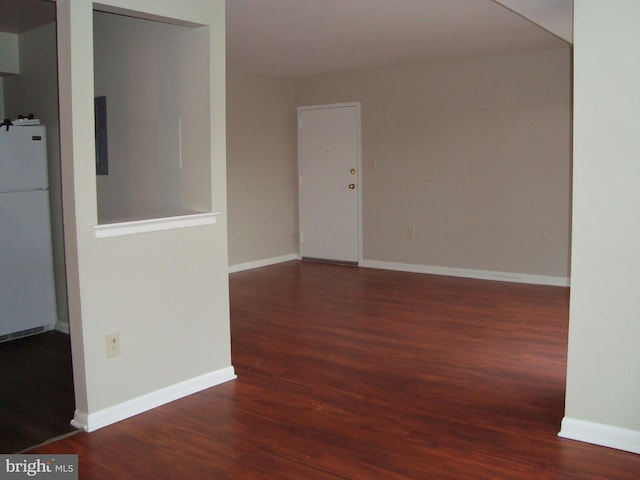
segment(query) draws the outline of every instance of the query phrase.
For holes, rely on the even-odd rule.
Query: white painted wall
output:
[[[227,142],[228,146],[227,163],[229,216],[229,264],[233,265],[285,256],[298,255],[297,203],[297,186],[296,119],[291,97],[291,80],[284,78],[278,78],[249,74],[228,69],[227,76]]]
[[[0,32],[0,119],[4,120],[5,116],[4,95],[3,89],[4,77],[20,73],[19,52],[19,38],[17,34],[12,34],[4,32]]]
[[[109,165],[109,175],[97,177],[98,197],[98,217],[100,223],[176,215],[196,211],[204,212],[211,211],[210,194],[209,114],[208,110],[209,84],[207,66],[209,40],[207,29],[199,29],[101,12],[94,12],[95,96],[107,96]],[[173,145],[182,155],[172,155]],[[164,132],[161,125],[168,125]]]
[[[0,32],[0,76],[15,74],[20,73],[19,38],[19,35],[5,32]]]
[[[566,408],[561,435],[640,453],[640,314],[640,218],[638,214],[640,205],[640,85],[640,30],[638,26],[640,3],[635,0],[604,2],[597,0],[575,1],[574,40],[574,152],[572,273],[566,402]]]
[[[56,24],[51,24],[19,35],[19,46],[21,69],[20,75],[7,76],[4,80],[5,114],[14,120],[21,114],[33,113],[47,127],[47,147],[53,251],[59,328],[64,330],[68,329],[68,318],[62,209],[62,193],[60,163],[57,66],[56,35]]]
[[[108,238],[96,238],[92,226],[98,223],[93,126],[94,77],[93,72],[93,4],[84,0],[61,0],[57,2],[59,53],[62,167],[71,334],[76,400],[76,422],[90,430],[193,391],[233,378],[230,351],[227,256],[225,143],[225,44],[224,2],[220,0],[187,0],[180,2],[149,0],[102,0],[101,8],[134,10],[149,18],[175,19],[209,26],[209,54],[207,64],[209,95],[203,99],[208,116],[210,140],[206,146],[199,146],[198,156],[210,158],[210,206],[221,213],[217,224]],[[122,351],[119,357],[107,360],[104,335],[119,331]]]
[[[5,116],[4,95],[4,80],[1,76],[0,79],[0,119],[4,120],[6,118]]]
[[[363,253],[366,260],[398,264],[540,276],[561,284],[569,277],[571,154],[571,57],[568,49],[465,59],[349,72],[293,79],[295,106],[356,101],[362,102],[363,216]],[[407,239],[408,226],[415,226],[415,239]]]

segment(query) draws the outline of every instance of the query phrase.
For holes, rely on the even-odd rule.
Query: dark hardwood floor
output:
[[[170,479],[532,479],[637,480],[640,476],[640,456],[556,437],[563,414],[568,322],[568,289],[452,278],[311,263],[291,262],[231,275],[232,353],[238,379],[89,434],[81,433],[37,449],[38,453],[79,453],[81,479],[141,478]]]
[[[75,430],[69,423],[73,416],[75,406],[69,337],[56,331],[46,333],[2,343],[0,343],[0,375],[2,387],[0,394],[0,453],[15,453],[53,438]]]

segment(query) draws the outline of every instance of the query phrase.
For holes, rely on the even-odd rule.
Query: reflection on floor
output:
[[[0,453],[15,453],[75,430],[69,423],[73,416],[75,403],[74,398],[70,345],[68,335],[55,331],[2,343],[0,343],[0,373],[2,385],[0,392]]]

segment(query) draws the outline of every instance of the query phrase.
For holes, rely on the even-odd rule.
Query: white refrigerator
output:
[[[0,131],[0,342],[53,329],[57,321],[50,220],[45,126],[33,126],[1,126]]]

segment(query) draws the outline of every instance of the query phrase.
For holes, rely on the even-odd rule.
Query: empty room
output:
[[[637,271],[639,260],[637,140],[640,66],[633,54],[640,42],[633,20],[640,12],[636,2],[540,1],[537,9],[522,1],[260,1],[254,0],[169,2],[109,0],[93,5],[77,0],[57,1],[61,157],[67,281],[76,409],[72,424],[80,431],[29,451],[38,455],[78,454],[79,478],[530,478],[633,479],[640,470],[639,377]],[[119,126],[109,126],[110,177],[95,178],[93,98],[105,95]],[[122,43],[117,56],[107,43],[84,48],[106,32]],[[135,209],[152,197],[135,195],[140,191],[160,192],[149,209]],[[117,356],[105,351],[105,338],[119,338]],[[126,207],[133,218],[103,212]],[[147,121],[155,135],[142,134]]]

